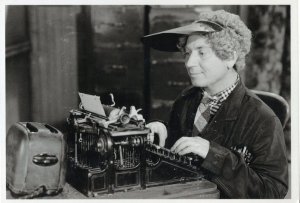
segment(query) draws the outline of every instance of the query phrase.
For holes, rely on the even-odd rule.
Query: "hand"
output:
[[[148,124],[147,123],[146,127],[150,128],[151,131],[150,136],[149,138],[152,143],[154,140],[154,134],[157,134],[159,138],[159,146],[164,147],[166,138],[167,138],[167,131],[166,127],[163,123],[159,122],[152,122]]]
[[[204,139],[200,137],[181,137],[180,139],[176,141],[174,145],[172,146],[171,150],[180,155],[184,155],[189,153],[193,153],[200,156],[200,157],[204,158],[206,157],[209,150],[210,143],[209,142],[209,141]]]

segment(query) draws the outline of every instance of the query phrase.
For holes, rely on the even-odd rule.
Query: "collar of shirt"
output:
[[[203,97],[208,97],[209,99],[208,104],[210,107],[210,114],[213,115],[217,112],[219,108],[222,104],[228,97],[235,88],[237,85],[240,79],[239,75],[238,75],[236,80],[234,84],[220,92],[215,94],[211,96],[205,91],[203,89]]]

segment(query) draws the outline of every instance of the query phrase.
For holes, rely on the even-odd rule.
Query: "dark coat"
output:
[[[216,184],[221,193],[221,198],[284,198],[288,189],[288,167],[284,137],[282,126],[278,118],[270,108],[240,82],[224,103],[222,105],[217,113],[211,120],[199,136],[210,141],[210,147],[207,156],[201,164],[203,169],[207,175],[206,177]],[[169,123],[168,124],[168,137],[166,141],[166,147],[169,148],[182,136],[191,136],[192,132],[193,124],[197,108],[201,100],[201,89],[193,87],[184,91],[176,100],[173,106]],[[251,155],[252,160],[248,163],[245,159],[245,155],[236,149],[242,149],[245,147],[250,152],[246,155]]]

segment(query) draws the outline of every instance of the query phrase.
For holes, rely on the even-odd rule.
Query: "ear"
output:
[[[235,50],[233,53],[233,57],[232,58],[225,61],[228,68],[231,69],[235,64],[237,60],[237,54]]]

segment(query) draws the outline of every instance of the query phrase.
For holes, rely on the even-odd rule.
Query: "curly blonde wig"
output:
[[[199,20],[204,20],[216,22],[224,27],[224,29],[218,32],[216,32],[205,34],[215,53],[220,59],[225,60],[230,60],[234,55],[235,51],[237,55],[237,60],[234,68],[238,71],[243,69],[245,65],[245,56],[249,53],[251,44],[251,31],[247,27],[242,21],[239,16],[222,10],[216,11],[204,11],[200,13]],[[187,39],[187,37],[179,39],[178,45],[179,49],[184,47]]]

